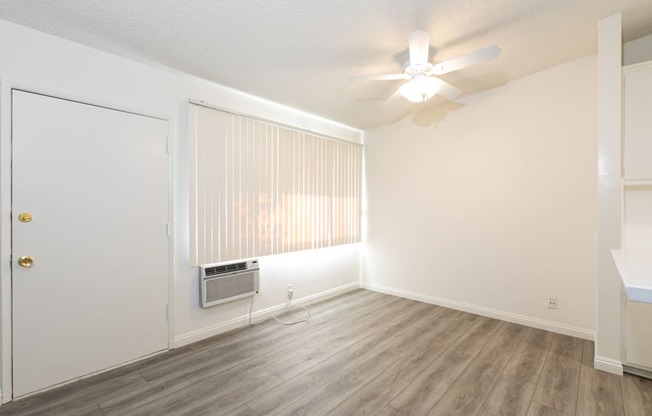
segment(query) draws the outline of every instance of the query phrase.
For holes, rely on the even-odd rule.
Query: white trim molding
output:
[[[599,356],[595,356],[594,361],[594,367],[595,369],[622,376],[623,374],[623,366],[620,361],[611,359],[606,357]]]
[[[210,337],[235,329],[247,326],[249,323],[249,316],[245,315],[217,325],[205,328],[201,330],[189,333],[183,334],[175,338],[174,348],[176,348],[197,342]],[[305,306],[323,300],[360,288],[359,282],[354,282],[349,284],[311,295],[293,301],[293,304],[301,305]],[[272,314],[281,312],[286,310],[287,304],[283,304],[256,311],[252,313],[252,320],[257,321]]]
[[[0,86],[0,340],[0,360],[1,375],[0,380],[2,395],[1,403],[9,402],[13,396],[12,373],[12,309],[11,262],[11,156],[12,153],[11,142],[11,95],[12,85],[5,79],[0,79]]]
[[[366,289],[423,302],[497,319],[571,336],[588,340],[594,340],[595,334],[593,331],[586,329],[533,318],[526,316],[493,309],[431,296],[423,294],[389,287],[368,282],[361,282],[360,287]]]

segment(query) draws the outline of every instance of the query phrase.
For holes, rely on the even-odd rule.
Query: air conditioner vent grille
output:
[[[208,267],[205,270],[205,276],[208,277],[238,271],[247,270],[247,262],[241,262],[239,263],[235,263],[223,265]]]
[[[211,279],[206,282],[206,303],[210,304],[214,302],[233,298],[241,295],[254,293],[256,290],[254,279],[254,273],[247,273],[223,277],[219,279]]]

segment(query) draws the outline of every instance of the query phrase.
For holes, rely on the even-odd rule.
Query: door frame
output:
[[[168,123],[167,143],[168,149],[168,279],[168,350],[174,346],[175,310],[174,272],[175,268],[175,186],[176,145],[177,139],[176,118],[170,115],[154,113],[140,108],[134,108],[120,103],[104,101],[32,85],[0,79],[0,390],[0,405],[13,400],[13,333],[12,264],[12,219],[11,215],[12,199],[12,90],[18,90],[86,104],[162,120]],[[80,378],[87,377],[98,373],[94,373]]]

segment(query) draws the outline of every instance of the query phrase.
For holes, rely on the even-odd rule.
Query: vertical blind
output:
[[[359,242],[360,237],[361,174],[362,145],[338,140],[276,124],[191,103],[190,108],[190,257],[192,265],[198,265]]]

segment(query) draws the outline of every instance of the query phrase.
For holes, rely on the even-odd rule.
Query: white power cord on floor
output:
[[[284,325],[292,325],[303,322],[307,322],[311,316],[309,309],[301,305],[291,305],[287,310],[294,308],[300,308],[304,309],[307,313],[307,317],[294,321],[284,321],[280,319],[273,315],[269,315],[263,319],[257,322],[252,322],[252,312],[254,297],[252,294],[250,303],[249,314],[249,324],[252,326],[260,324],[266,321],[270,318],[272,318],[278,322]]]

